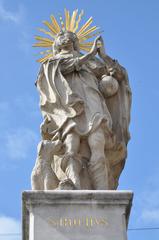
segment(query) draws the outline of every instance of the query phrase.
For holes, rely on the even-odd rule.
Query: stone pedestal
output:
[[[131,191],[79,191],[27,191],[23,192],[23,240],[127,240],[127,226],[133,195]]]

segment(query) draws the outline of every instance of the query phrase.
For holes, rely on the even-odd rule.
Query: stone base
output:
[[[127,225],[132,201],[133,193],[130,191],[91,191],[93,190],[85,191],[68,190],[66,191],[27,191],[23,192],[23,240],[127,240]]]

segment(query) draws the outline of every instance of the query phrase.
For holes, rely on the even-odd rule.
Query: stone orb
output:
[[[116,94],[118,90],[119,86],[118,81],[114,78],[112,76],[108,76],[104,75],[103,74],[102,79],[99,84],[99,88],[102,93],[103,93],[105,97],[110,97]]]

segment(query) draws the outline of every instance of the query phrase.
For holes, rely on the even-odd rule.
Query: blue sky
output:
[[[42,20],[48,20],[51,13],[55,14],[62,13],[65,7],[71,10],[78,8],[79,10],[84,9],[86,18],[93,16],[95,24],[101,27],[105,31],[102,35],[104,39],[107,53],[114,58],[119,60],[122,65],[127,68],[133,95],[133,99],[130,130],[132,138],[128,146],[128,157],[125,168],[120,179],[120,184],[119,189],[129,189],[133,190],[135,195],[130,219],[129,228],[154,227],[159,227],[159,158],[158,154],[159,144],[158,138],[159,134],[158,121],[159,114],[158,109],[159,101],[159,82],[158,78],[159,62],[158,58],[159,54],[159,1],[155,0],[135,0],[131,1],[125,0],[84,0],[79,0],[75,1],[67,0],[33,0],[0,0],[0,6],[1,66],[0,70],[1,82],[0,105],[0,157],[0,233],[20,232],[21,204],[21,192],[26,189],[30,189],[30,175],[36,156],[36,147],[40,137],[39,130],[39,126],[42,120],[38,105],[38,94],[34,85],[39,67],[39,64],[35,62],[35,49],[31,48],[34,41],[33,36],[37,34],[36,29],[42,25]],[[129,231],[129,240],[146,240],[150,239],[157,240],[159,235],[159,230],[154,231]],[[13,240],[19,240],[21,237],[8,237],[0,236],[0,239]]]

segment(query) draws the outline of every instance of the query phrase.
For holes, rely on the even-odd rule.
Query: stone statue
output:
[[[105,53],[104,43],[101,36],[96,37],[93,43],[82,43],[82,39],[88,39],[93,28],[88,29],[90,22],[90,18],[77,34],[76,32],[79,21],[75,21],[75,17],[69,18],[66,11],[66,28],[61,19],[61,29],[52,15],[52,25],[44,22],[52,31],[51,33],[55,40],[51,42],[45,38],[35,37],[40,42],[35,46],[51,46],[50,53],[39,62],[42,62],[36,85],[40,95],[40,104],[41,110],[44,120],[41,126],[41,133],[42,139],[38,153],[37,161],[32,175],[33,189],[89,189],[100,190],[117,189],[119,177],[123,169],[127,155],[127,144],[130,137],[128,129],[130,120],[131,92],[126,71],[116,60],[114,60]],[[56,142],[60,142],[60,152],[55,151]],[[49,179],[49,184],[45,184],[48,175],[52,177]],[[38,185],[34,184],[36,178],[40,178]],[[89,52],[85,54],[81,53],[81,49]],[[40,171],[36,173],[40,165]],[[50,179],[53,179],[51,184]]]

